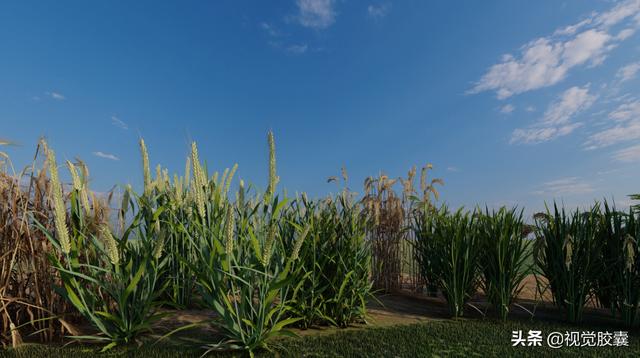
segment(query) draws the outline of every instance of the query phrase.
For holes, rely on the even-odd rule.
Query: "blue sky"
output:
[[[141,178],[137,140],[141,135],[148,144],[152,162],[181,172],[191,139],[196,141],[210,168],[221,170],[238,162],[240,177],[263,188],[267,170],[266,132],[272,128],[276,135],[280,181],[290,192],[305,191],[317,197],[337,189],[325,180],[347,166],[352,190],[361,191],[364,178],[382,171],[391,176],[405,175],[410,166],[434,163],[434,175],[443,178],[442,198],[455,206],[517,204],[533,211],[554,198],[574,207],[606,196],[628,204],[626,195],[640,190],[640,0],[430,1],[283,0],[279,1],[75,1],[53,2],[7,1],[0,3],[0,137],[19,144],[6,149],[18,168],[29,163],[39,136],[45,136],[61,158],[81,157],[90,165],[93,189],[101,191],[126,182],[140,188]]]

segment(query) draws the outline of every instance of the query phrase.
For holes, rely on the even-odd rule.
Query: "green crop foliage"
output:
[[[621,318],[625,325],[632,327],[638,325],[638,311],[640,300],[640,264],[638,256],[638,238],[640,238],[640,226],[637,215],[631,208],[627,213],[619,211],[604,202],[604,209],[599,216],[598,238],[603,246],[600,257],[602,267],[606,267],[600,275],[596,283],[595,294],[602,306],[608,307]]]
[[[104,342],[103,352],[117,345],[136,342],[140,335],[150,331],[153,323],[161,317],[157,310],[164,287],[158,284],[158,278],[162,273],[164,262],[158,258],[164,244],[162,237],[157,237],[151,232],[144,231],[140,225],[141,215],[136,215],[133,220],[120,237],[116,238],[105,222],[96,232],[90,231],[85,220],[81,188],[76,187],[72,190],[69,220],[67,220],[66,210],[61,199],[61,190],[54,153],[50,150],[48,162],[50,168],[52,189],[51,194],[56,209],[55,214],[56,229],[53,233],[38,223],[37,225],[56,248],[60,251],[61,255],[48,255],[52,265],[57,271],[61,282],[56,291],[63,297],[100,333],[95,335],[73,336],[75,340],[86,340]],[[154,214],[153,218],[157,220],[162,208]],[[130,195],[125,195],[123,200],[133,200]]]
[[[479,215],[478,226],[478,234],[481,238],[482,254],[480,261],[482,269],[482,286],[488,300],[499,314],[502,320],[506,320],[511,306],[523,287],[523,279],[532,272],[528,264],[531,254],[529,247],[531,243],[522,235],[525,231],[522,212],[517,212],[515,208],[509,210],[503,207],[496,211],[489,212],[486,208],[484,214]]]
[[[292,314],[301,318],[298,324],[303,327],[326,324],[345,327],[352,323],[366,320],[366,302],[372,297],[372,281],[370,276],[371,260],[370,243],[365,239],[367,219],[358,205],[354,203],[349,192],[345,190],[337,195],[318,202],[310,202],[304,197],[288,209],[287,215],[289,222],[297,223],[297,227],[307,225],[310,230],[307,238],[301,246],[299,255],[300,261],[292,270],[294,289],[290,294]],[[287,246],[292,247],[296,244],[290,240]]]
[[[308,231],[301,228],[290,233],[289,239],[296,243],[291,250],[284,250],[280,226],[282,209],[287,205],[287,199],[280,201],[275,191],[278,179],[275,173],[275,147],[273,135],[269,133],[270,160],[269,167],[269,188],[265,196],[249,201],[244,200],[246,193],[242,184],[235,203],[228,201],[227,193],[232,175],[226,170],[218,183],[216,174],[210,180],[197,155],[197,149],[193,145],[192,160],[194,177],[191,188],[193,195],[193,217],[184,222],[178,223],[180,231],[187,233],[192,244],[196,249],[196,258],[192,261],[183,256],[181,260],[194,273],[203,306],[217,312],[217,317],[209,323],[219,329],[225,338],[221,341],[206,344],[207,352],[218,350],[246,350],[251,356],[259,348],[269,349],[268,341],[273,337],[290,334],[285,328],[301,319],[289,315],[291,308],[287,299],[292,288],[290,271],[298,263],[298,253]]]
[[[594,288],[604,268],[600,259],[600,254],[602,250],[602,243],[598,238],[598,209],[597,205],[587,212],[575,211],[568,215],[554,203],[553,213],[548,208],[546,214],[537,216],[536,243],[534,247],[534,256],[535,262],[541,273],[547,280],[553,296],[554,303],[565,310],[567,320],[573,323],[581,321],[585,305],[592,296]]]
[[[447,301],[451,315],[456,318],[463,315],[464,308],[470,298],[476,291],[479,283],[480,271],[481,242],[477,233],[476,216],[460,209],[452,214],[445,205],[439,211],[430,206],[424,205],[419,215],[414,217],[415,247],[416,260],[420,263],[425,279],[439,287]]]

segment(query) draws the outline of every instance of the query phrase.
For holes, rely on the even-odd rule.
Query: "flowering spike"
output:
[[[51,179],[50,199],[53,203],[54,211],[54,222],[61,248],[64,254],[70,254],[71,248],[68,228],[66,222],[66,210],[63,198],[62,187],[59,178],[57,165],[54,150],[48,149],[47,154],[47,158]]]
[[[151,176],[148,151],[145,144],[144,139],[140,138],[140,144],[139,142],[141,151],[143,163],[143,169],[144,191],[144,195],[148,197],[151,193],[152,187]]]

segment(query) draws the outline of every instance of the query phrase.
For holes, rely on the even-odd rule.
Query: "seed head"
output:
[[[114,238],[109,227],[104,223],[100,228],[100,235],[103,241],[107,255],[113,265],[118,265],[120,260],[117,243]]]
[[[226,197],[230,189],[230,187],[231,183],[236,171],[237,171],[238,164],[236,162],[232,168],[228,176],[225,184],[224,195]]]
[[[156,167],[156,173],[155,184],[154,186],[161,192],[163,192],[165,188],[164,186],[164,182],[162,173],[162,169],[160,164],[159,163]]]
[[[573,246],[572,248],[573,243],[573,239],[571,235],[567,235],[567,236],[564,243],[566,251],[565,256],[565,267],[570,268],[572,262],[573,250]]]
[[[173,178],[175,190],[175,197],[177,205],[180,206],[183,204],[184,200],[184,195],[182,178],[178,177],[178,175],[174,173],[174,178]]]
[[[269,153],[269,179],[267,191],[265,197],[265,201],[269,202],[274,194],[276,186],[279,180],[276,173],[276,164],[275,141],[274,136],[272,131],[269,131],[268,135]]]
[[[51,187],[50,192],[50,200],[52,200],[54,212],[54,222],[59,241],[60,241],[61,248],[64,254],[69,254],[71,249],[68,227],[66,223],[66,210],[63,198],[62,187],[59,179],[57,165],[54,152],[52,149],[48,149],[47,158],[50,174],[50,183]]]
[[[198,212],[202,219],[205,219],[206,215],[205,202],[205,196],[204,187],[206,184],[206,180],[203,171],[202,167],[200,165],[197,147],[195,142],[193,142],[191,156],[193,168],[193,174],[192,189],[194,193],[194,198],[198,211]]]
[[[67,160],[66,163],[69,170],[71,174],[73,187],[74,189],[80,197],[81,203],[83,207],[86,214],[90,214],[90,206],[88,196],[88,191],[86,185],[86,181],[88,177],[88,171],[85,166],[82,162],[82,167],[83,177],[81,178],[78,173],[75,165],[71,161]]]
[[[66,163],[71,175],[73,188],[75,191],[80,192],[82,189],[82,183],[74,165],[71,161],[67,160]]]
[[[243,180],[241,179],[239,183],[239,187],[238,198],[239,205],[242,209],[244,207],[245,195],[245,185]]]
[[[233,211],[233,207],[230,205],[228,208],[226,218],[226,229],[225,236],[226,234],[225,246],[225,250],[226,254],[230,256],[233,253],[234,237],[235,219]]]
[[[628,233],[625,239],[625,257],[626,269],[627,271],[631,271],[634,263],[635,261],[635,254],[636,256],[635,248],[636,244],[635,239],[630,235]]]
[[[153,256],[157,261],[161,258],[164,247],[165,241],[165,236],[164,234],[160,234],[157,239],[156,241],[156,245],[154,249]]]
[[[277,225],[272,222],[268,232],[267,239],[264,246],[262,261],[263,267],[267,267],[271,259],[273,248],[275,241],[276,231]]]
[[[148,152],[145,143],[141,137],[140,142],[140,147],[143,163],[143,169],[144,191],[144,195],[147,196],[151,195],[152,188],[152,184]]]
[[[310,230],[310,225],[308,225],[304,230],[300,236],[298,238],[295,243],[295,245],[292,253],[291,260],[294,261],[299,257],[299,254],[302,246]]]

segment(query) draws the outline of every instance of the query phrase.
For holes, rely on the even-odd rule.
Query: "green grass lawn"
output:
[[[260,352],[257,356],[304,357],[402,357],[491,356],[514,357],[577,356],[610,357],[640,356],[640,332],[629,332],[629,347],[576,347],[557,349],[550,348],[543,342],[544,347],[511,347],[511,332],[515,330],[523,330],[525,335],[528,330],[542,330],[544,338],[548,332],[559,331],[618,331],[621,327],[609,327],[587,328],[533,321],[515,321],[504,323],[487,320],[447,320],[409,325],[344,331],[329,335],[284,339],[274,342],[274,352]],[[0,351],[0,356],[15,357],[93,357],[97,355],[95,347],[55,347],[40,345],[31,345],[15,351]],[[196,347],[157,346],[114,350],[104,355],[115,357],[198,357],[204,352]],[[235,356],[229,352],[209,355],[222,357]]]

